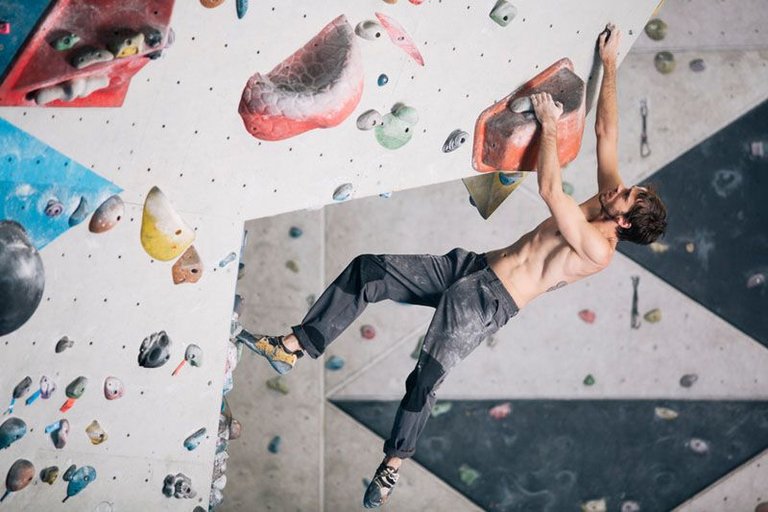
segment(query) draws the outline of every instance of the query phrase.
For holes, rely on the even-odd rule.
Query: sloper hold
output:
[[[551,94],[554,100],[562,103],[564,107],[563,113],[557,122],[558,132],[557,142],[559,164],[563,166],[574,159],[579,153],[585,122],[586,109],[585,102],[585,84],[573,71],[573,64],[569,59],[565,58],[558,61],[504,98],[481,113],[476,123],[473,153],[473,167],[479,172],[506,171],[534,171],[537,167],[539,143],[539,125],[533,114],[522,112],[515,112],[511,109],[516,99],[536,93],[546,92]]]
[[[45,274],[42,260],[37,250],[30,242],[23,227],[18,223],[11,221],[0,221],[0,287],[0,337],[10,333],[23,325],[35,312],[42,298],[45,281]]]
[[[381,23],[393,43],[399,47],[404,51],[417,63],[421,66],[424,66],[424,59],[412,39],[400,23],[385,14],[376,12],[375,14]]]
[[[523,172],[505,173],[488,173],[468,178],[462,180],[470,195],[477,210],[484,219],[488,219],[490,216],[511,193],[519,187],[528,174]]]
[[[187,249],[175,263],[172,268],[172,276],[174,284],[189,283],[196,283],[201,277],[203,273],[203,266],[199,255],[194,246],[190,245]]]
[[[177,257],[184,252],[195,239],[195,232],[176,212],[167,198],[159,188],[155,186],[148,193],[144,205],[141,230],[141,243],[147,253],[156,260],[168,261]]]
[[[84,466],[75,470],[69,477],[67,489],[67,495],[61,502],[66,502],[71,497],[76,495],[86,488],[91,483],[96,479],[97,475],[96,470],[91,466]]]
[[[96,209],[91,218],[89,225],[89,230],[94,233],[101,233],[112,229],[121,219],[124,214],[124,204],[121,198],[117,195],[113,195],[106,200]]]
[[[12,444],[22,438],[27,432],[27,426],[25,422],[19,418],[14,417],[6,420],[0,426],[0,450],[7,448]]]
[[[333,127],[344,121],[356,108],[362,95],[364,80],[362,59],[354,33],[345,16],[341,15],[328,24],[311,40],[265,75],[256,72],[248,81],[242,93],[239,111],[248,132],[254,137],[265,140],[280,140],[292,137],[312,129]]]
[[[19,459],[14,462],[10,468],[6,478],[6,491],[0,499],[0,503],[9,495],[13,492],[17,492],[24,489],[34,479],[35,473],[34,465],[29,461],[25,459]]]

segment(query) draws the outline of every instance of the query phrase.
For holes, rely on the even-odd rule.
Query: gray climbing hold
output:
[[[370,130],[383,123],[383,119],[381,115],[378,111],[372,109],[366,111],[357,118],[356,124],[358,129],[366,131],[366,130]]]
[[[138,362],[140,366],[147,368],[157,368],[162,366],[167,362],[170,357],[170,351],[171,341],[165,330],[152,334],[144,339],[140,347],[140,353],[138,357]]]
[[[697,380],[698,380],[698,376],[695,374],[686,374],[681,377],[680,381],[680,385],[683,387],[688,388],[692,387]]]
[[[748,279],[746,283],[747,288],[750,289],[756,288],[762,286],[766,283],[766,278],[765,274],[761,272],[758,272],[751,275]]]
[[[86,48],[75,56],[72,61],[72,65],[79,69],[83,69],[96,64],[110,61],[114,59],[114,55],[112,53],[105,49]]]
[[[511,111],[515,113],[519,113],[534,112],[534,108],[530,96],[522,96],[516,98],[509,103],[508,107]]]
[[[469,134],[463,130],[457,129],[450,133],[448,137],[445,141],[442,147],[442,150],[445,154],[453,151],[464,145],[467,140],[469,140]]]
[[[63,336],[56,344],[55,352],[60,353],[67,349],[72,347],[74,345],[74,341],[70,339],[66,336]]]
[[[644,29],[647,36],[653,40],[658,41],[663,40],[667,33],[667,25],[662,19],[656,18],[649,21],[646,25]]]
[[[0,337],[10,333],[23,325],[35,312],[42,298],[45,281],[45,275],[42,260],[37,250],[31,243],[23,227],[18,223],[11,221],[0,221],[0,287]]]
[[[192,488],[191,479],[182,473],[178,473],[175,475],[169,474],[164,478],[163,494],[169,497],[174,497],[178,499],[190,499],[195,497],[196,493]]]
[[[670,52],[666,51],[662,51],[657,53],[654,58],[654,64],[656,68],[660,73],[664,74],[668,74],[674,71],[676,63],[675,64],[674,55]]]
[[[498,0],[490,13],[490,17],[498,24],[503,27],[507,26],[517,15],[517,8],[506,0]]]
[[[635,501],[624,501],[621,505],[621,512],[640,512],[641,508],[639,503]]]
[[[366,20],[357,24],[355,28],[355,32],[358,36],[367,40],[375,40],[380,39],[383,33],[383,28],[377,21],[371,20]]]
[[[695,453],[701,455],[707,454],[710,448],[708,442],[702,439],[696,438],[690,438],[686,443],[686,447]]]
[[[353,185],[350,183],[345,183],[336,188],[333,194],[333,200],[341,202],[350,199],[353,192]]]
[[[705,70],[706,66],[704,60],[700,58],[696,58],[698,59],[694,59],[689,62],[689,67],[692,71],[697,72],[701,72]]]
[[[40,480],[52,486],[57,479],[59,474],[59,470],[58,466],[51,466],[43,469],[40,474]]]

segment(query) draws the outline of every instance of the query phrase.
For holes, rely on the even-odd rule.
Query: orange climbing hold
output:
[[[479,172],[508,171],[536,171],[539,143],[538,134],[539,126],[529,102],[524,99],[534,93],[547,92],[564,105],[564,111],[557,123],[558,129],[557,141],[559,162],[562,166],[573,160],[579,152],[585,123],[586,108],[585,103],[585,84],[573,71],[573,63],[565,58],[558,61],[513,92],[481,113],[476,123],[473,152],[473,167]]]

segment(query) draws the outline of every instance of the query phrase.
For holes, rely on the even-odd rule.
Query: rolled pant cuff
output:
[[[296,337],[303,351],[312,358],[316,359],[322,355],[322,352],[318,350],[316,346],[312,342],[306,332],[300,324],[291,328],[293,333]]]
[[[387,457],[396,457],[402,459],[407,459],[412,457],[415,453],[415,449],[405,450],[400,450],[392,448],[385,444],[384,447],[384,452]]]

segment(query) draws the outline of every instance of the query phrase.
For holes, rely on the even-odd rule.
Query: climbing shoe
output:
[[[366,489],[363,502],[365,508],[375,508],[384,504],[392,492],[399,478],[398,470],[382,463],[377,469],[373,479]]]
[[[254,335],[243,329],[235,338],[256,353],[266,358],[274,369],[280,374],[286,374],[293,368],[296,363],[297,359],[303,356],[301,349],[294,352],[289,351],[283,344],[284,336]]]

